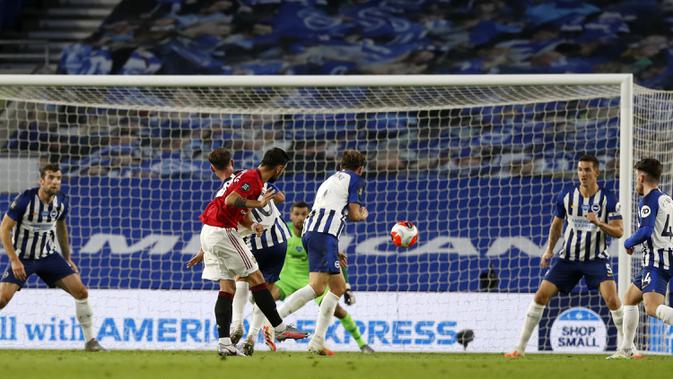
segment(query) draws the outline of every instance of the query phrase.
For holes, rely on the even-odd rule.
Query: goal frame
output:
[[[506,85],[511,86],[524,85],[528,86],[559,85],[619,85],[620,91],[619,194],[625,234],[619,240],[619,247],[623,246],[626,235],[632,231],[633,135],[633,74],[519,74],[515,75],[359,75],[338,76],[330,75],[312,76],[308,75],[288,76],[261,75],[257,76],[235,75],[231,76],[183,75],[152,76],[148,75],[130,76],[108,75],[0,75],[0,86],[46,86],[87,87],[103,86],[114,87],[320,87],[376,86],[397,87],[426,86],[485,86]],[[631,257],[624,253],[620,247],[618,251],[618,293],[623,298],[631,278]]]

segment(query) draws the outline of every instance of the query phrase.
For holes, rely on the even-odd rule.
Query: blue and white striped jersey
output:
[[[671,270],[673,262],[673,199],[668,195],[658,189],[654,189],[641,199],[639,206],[639,229],[630,237],[626,240],[624,244],[626,248],[631,248],[642,243],[642,263],[643,267],[651,267],[660,268],[666,270]]]
[[[254,251],[268,248],[287,241],[291,236],[290,232],[273,200],[271,200],[264,208],[254,208],[250,210],[253,222],[264,225],[265,229],[264,233],[260,237],[254,233],[245,237],[244,239],[250,249]],[[272,185],[265,183],[262,193],[259,198],[260,200],[268,189],[279,190]]]
[[[35,260],[46,257],[58,251],[56,239],[56,221],[65,220],[68,210],[66,199],[64,194],[60,192],[53,198],[50,204],[45,204],[39,199],[37,187],[25,191],[16,197],[6,214],[13,220],[17,222],[12,240],[13,246],[19,258]]]
[[[612,192],[604,188],[599,188],[595,194],[587,198],[583,197],[577,186],[569,190],[561,192],[557,200],[554,216],[565,219],[567,224],[565,229],[563,247],[559,254],[560,258],[571,261],[585,261],[608,258],[607,245],[607,235],[586,219],[585,215],[590,212],[595,213],[598,219],[605,222],[622,219],[620,206]]]
[[[354,172],[349,170],[342,170],[334,174],[322,183],[317,192],[316,198],[313,204],[312,210],[305,222],[304,233],[310,231],[325,233],[330,234],[338,238],[344,227],[347,214],[347,208],[348,204],[353,203],[362,204],[362,200],[364,188],[364,180]]]

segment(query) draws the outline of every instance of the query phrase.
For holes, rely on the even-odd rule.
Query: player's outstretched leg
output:
[[[316,297],[316,293],[311,285],[306,285],[293,293],[285,299],[284,303],[278,310],[279,315],[284,318],[293,313],[315,298]]]
[[[81,281],[79,274],[72,274],[54,283],[72,295],[75,300],[76,316],[82,329],[85,341],[85,351],[95,352],[106,351],[94,337],[93,332],[93,312],[88,300],[88,291]]]
[[[261,310],[255,304],[253,311],[253,315],[250,328],[250,331],[242,348],[247,355],[251,355],[254,351],[255,343],[260,329],[263,329],[265,344],[269,347],[271,351],[276,351],[277,349],[275,342],[275,336],[274,329],[265,317]],[[279,300],[284,294],[278,286],[283,286],[287,292],[291,292],[289,287],[285,284],[279,281],[276,281],[274,286],[270,286],[270,291],[274,300]]]
[[[375,352],[366,342],[362,336],[359,329],[357,325],[349,313],[343,308],[339,305],[337,305],[334,315],[339,320],[346,331],[354,338],[360,349],[362,353],[370,354]]]
[[[533,300],[530,304],[526,314],[519,341],[514,350],[504,355],[507,358],[519,358],[524,356],[526,347],[534,329],[539,323],[545,308],[548,303],[550,298],[558,292],[558,288],[554,284],[544,279]]]
[[[230,335],[231,340],[233,344],[237,344],[242,337],[244,332],[243,323],[243,315],[246,303],[249,296],[249,284],[244,281],[236,281],[236,289],[232,305],[232,317]]]
[[[282,341],[288,339],[303,339],[307,337],[309,333],[299,330],[291,325],[286,325],[277,311],[275,301],[265,282],[261,273],[258,269],[245,279],[252,285],[250,289],[256,304],[274,328],[277,340]]]

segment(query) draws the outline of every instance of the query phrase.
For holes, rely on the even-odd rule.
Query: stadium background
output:
[[[367,196],[370,201],[392,180],[408,191],[457,193],[438,202],[423,201],[395,205],[400,219],[421,209],[451,209],[440,226],[419,224],[424,241],[438,241],[430,247],[398,252],[371,236],[385,234],[390,221],[383,202],[372,211],[374,222],[348,227],[351,283],[356,291],[483,292],[479,277],[493,267],[500,282],[489,292],[525,294],[535,290],[540,278],[538,251],[521,246],[543,246],[553,198],[535,199],[544,205],[539,213],[521,213],[531,202],[530,186],[539,185],[556,192],[571,182],[574,161],[588,148],[598,149],[605,177],[614,176],[618,129],[617,119],[608,119],[599,137],[555,121],[526,120],[531,110],[522,107],[479,109],[481,120],[509,111],[527,121],[516,140],[503,130],[472,127],[470,134],[410,137],[408,130],[423,129],[424,114],[410,112],[385,118],[368,118],[366,114],[346,115],[340,120],[326,120],[318,115],[263,122],[262,129],[244,115],[219,120],[197,117],[176,123],[165,115],[117,118],[115,128],[96,128],[111,118],[106,110],[54,106],[30,110],[36,121],[20,123],[6,135],[1,149],[4,157],[24,157],[61,162],[68,178],[64,186],[74,208],[69,220],[73,245],[86,284],[93,289],[170,289],[195,290],[215,288],[183,268],[201,226],[195,216],[217,187],[203,164],[205,153],[221,144],[232,149],[239,168],[254,165],[266,147],[281,146],[293,152],[293,163],[283,180],[289,202],[300,199],[297,194],[310,194],[325,174],[335,170],[335,154],[342,148],[357,147],[370,157]],[[501,1],[301,1],[72,1],[0,1],[3,39],[0,50],[6,72],[82,74],[454,74],[634,72],[637,84],[671,90],[672,51],[669,43],[673,9],[667,2]],[[609,337],[607,347],[614,347],[614,331],[606,309],[581,285],[573,296],[558,299],[558,303],[589,306],[603,316]],[[557,315],[549,312],[541,324],[538,346],[551,350],[547,332]],[[521,238],[496,255],[489,252],[498,238]],[[0,315],[1,337],[11,342],[11,318]],[[459,198],[492,199],[489,204],[461,204]],[[5,210],[15,193],[6,193],[0,199],[0,208]],[[576,144],[544,149],[569,136]],[[180,195],[168,199],[155,196],[155,188]],[[455,329],[447,333],[446,345],[456,348]],[[130,199],[113,189],[136,187]],[[476,253],[453,240],[440,240],[448,236],[472,245]],[[524,309],[511,308],[517,326]],[[110,230],[107,219],[123,220]],[[402,143],[382,144],[382,139],[396,139]],[[124,221],[124,216],[140,212],[141,216]],[[472,254],[471,259],[455,260],[455,256]],[[193,220],[178,227],[174,220]],[[46,47],[58,52],[37,53]],[[471,176],[483,176],[477,184]],[[604,183],[614,189],[614,180]],[[446,310],[456,306],[446,301]]]

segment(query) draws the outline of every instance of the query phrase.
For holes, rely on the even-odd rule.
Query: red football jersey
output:
[[[243,198],[251,200],[257,200],[262,192],[263,186],[261,175],[258,169],[249,169],[241,172],[233,178],[231,183],[221,196],[216,196],[207,206],[204,212],[199,218],[203,223],[211,226],[227,228],[236,228],[239,222],[248,212],[248,208],[238,208],[234,206],[226,206],[225,201],[226,197],[231,193],[235,191]]]

